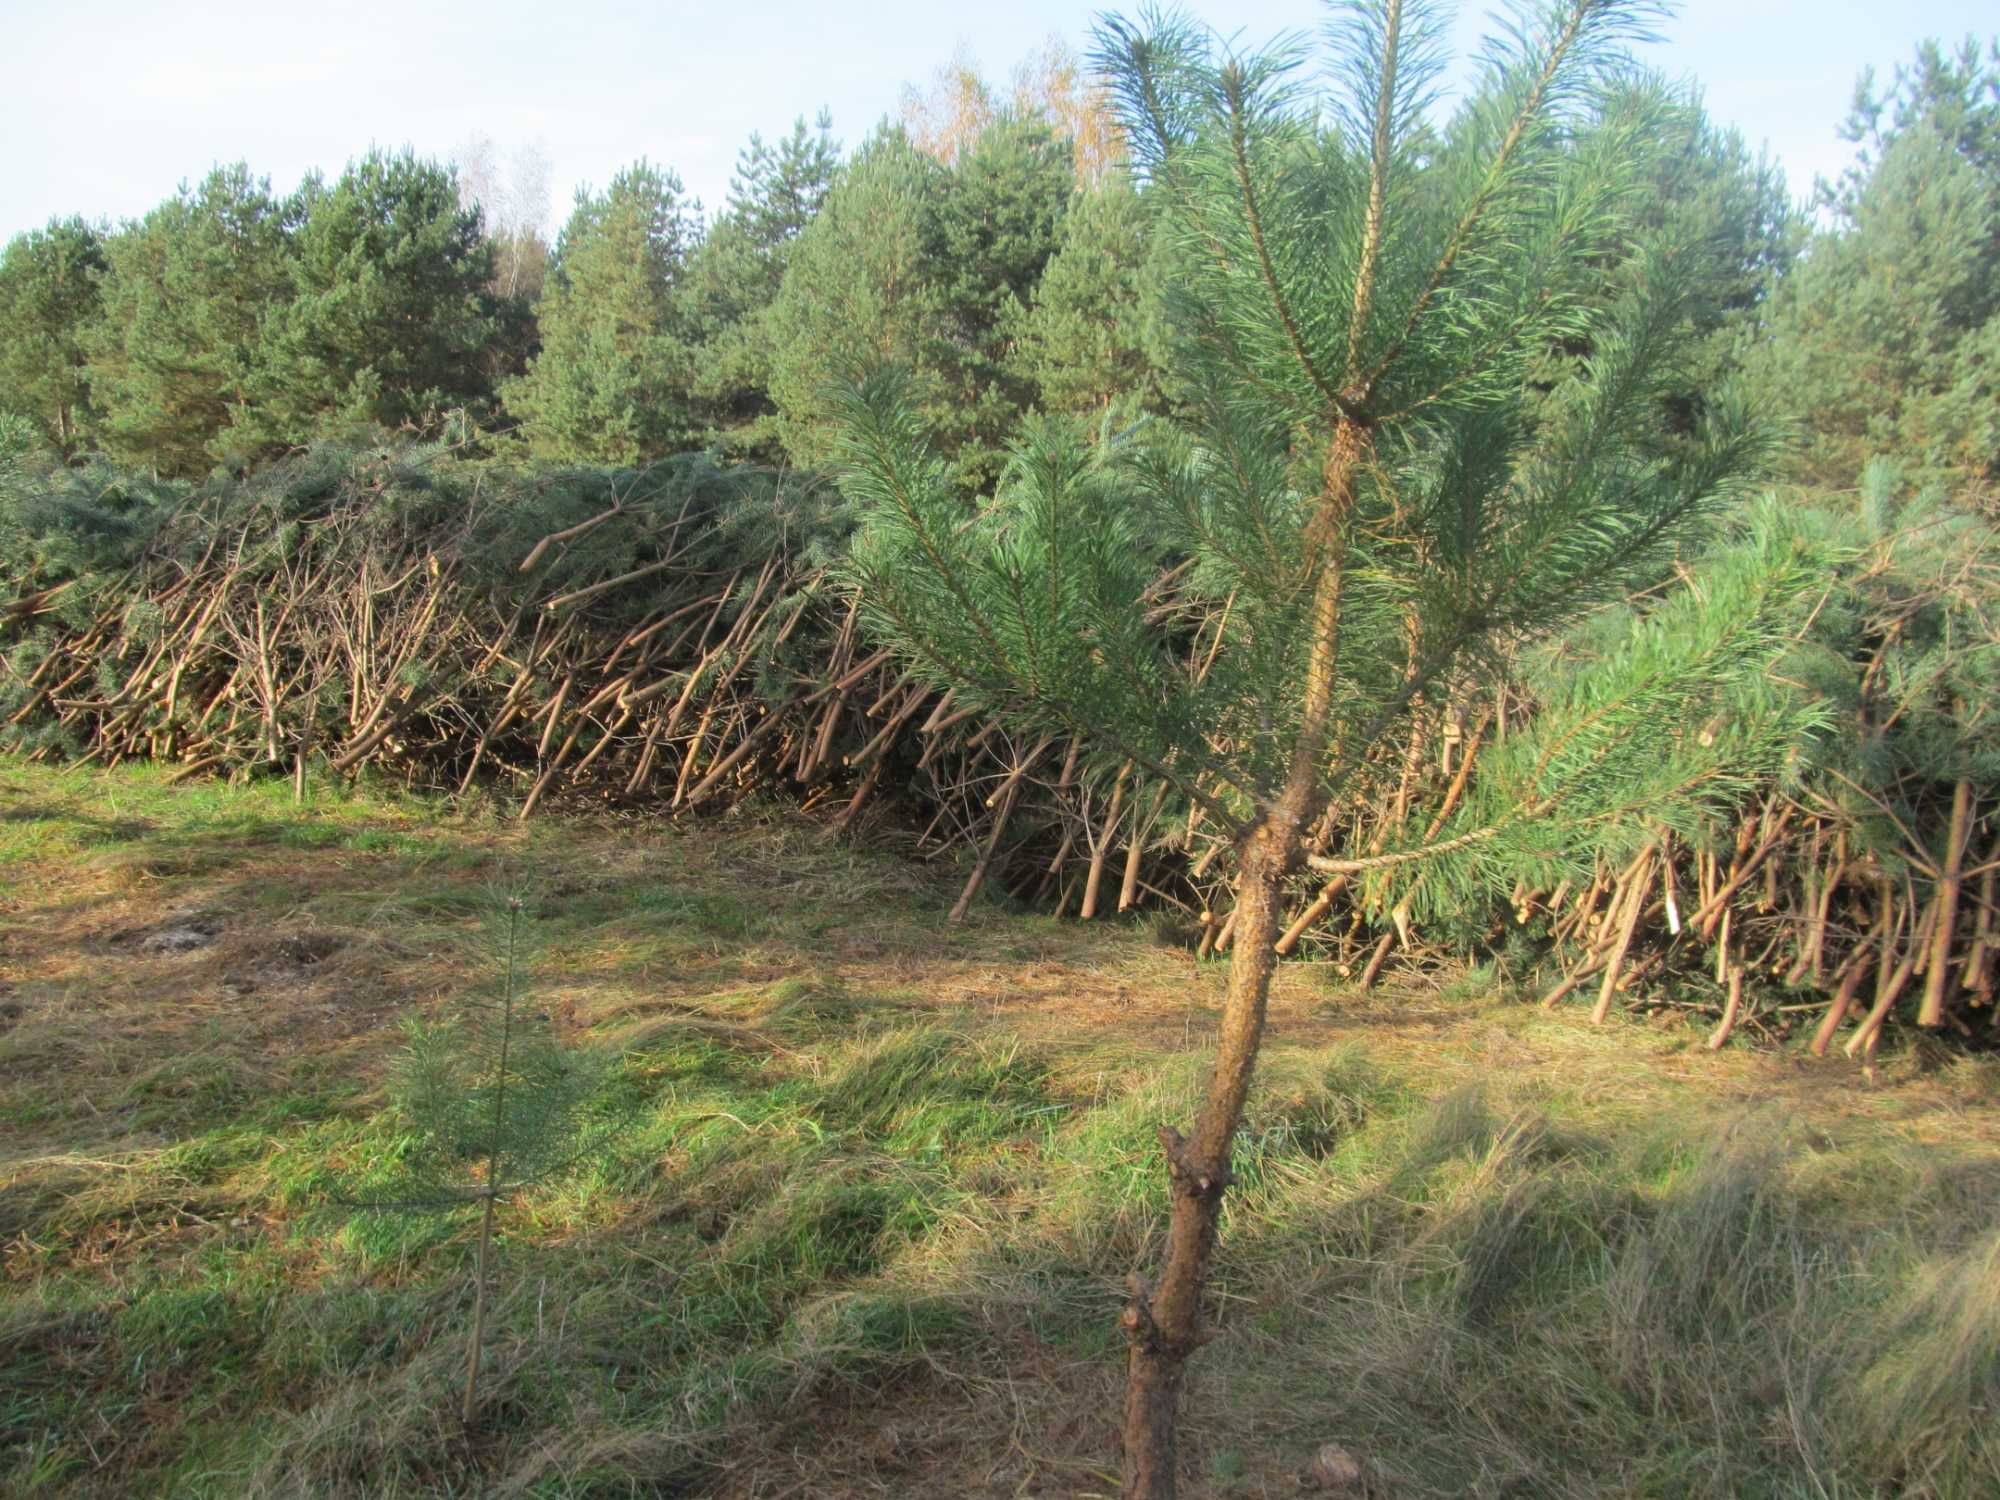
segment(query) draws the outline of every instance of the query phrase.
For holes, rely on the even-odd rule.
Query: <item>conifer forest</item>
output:
[[[1309,33],[1252,47],[1164,9],[1106,16],[995,81],[960,57],[870,125],[811,113],[742,147],[725,203],[698,203],[670,163],[637,159],[548,219],[545,160],[481,139],[448,159],[380,146],[294,185],[219,164],[134,218],[56,217],[0,253],[0,1491],[31,1496],[625,1496],[2000,1497],[2000,39],[1924,39],[1858,73],[1839,176],[1797,183],[1647,57],[1676,18],[1644,0],[1521,0],[1461,59],[1442,5],[1352,0]]]

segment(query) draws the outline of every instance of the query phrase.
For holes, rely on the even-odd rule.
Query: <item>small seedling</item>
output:
[[[609,1144],[609,1121],[591,1118],[587,1108],[597,1088],[599,1070],[591,1056],[561,1044],[546,1019],[525,1009],[524,910],[519,896],[500,897],[486,924],[498,948],[492,978],[466,999],[458,1014],[442,1020],[413,1017],[404,1023],[405,1045],[389,1079],[392,1106],[411,1141],[401,1162],[401,1179],[392,1193],[363,1206],[386,1212],[448,1212],[474,1203],[480,1206],[473,1317],[468,1339],[461,1419],[469,1427],[475,1419],[496,1211],[516,1194],[575,1168]]]

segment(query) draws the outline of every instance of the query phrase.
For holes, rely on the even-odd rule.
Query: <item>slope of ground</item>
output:
[[[1164,1202],[1152,1130],[1189,1112],[1215,1022],[1222,973],[1134,925],[1063,925],[990,907],[947,926],[953,881],[755,808],[684,828],[581,822],[500,823],[379,795],[169,784],[157,770],[57,772],[0,762],[0,1490],[27,1495],[1084,1496],[1115,1493],[1116,1314],[1126,1273],[1149,1260]],[[1380,1496],[1989,1496],[2000,1491],[2000,1107],[1996,1061],[1908,1051],[1873,1075],[1748,1049],[1708,1055],[1694,1032],[1546,1014],[1477,983],[1356,995],[1310,964],[1282,970],[1269,1060],[1244,1140],[1214,1303],[1221,1336],[1200,1355],[1188,1407],[1191,1494],[1286,1495],[1319,1444],[1347,1446]],[[495,886],[527,889],[536,952],[535,1015],[610,1059],[603,1105],[624,1123],[609,1156],[506,1206],[486,1405],[471,1435],[455,1422],[472,1218],[357,1212],[344,1187],[400,1147],[380,1086],[403,1017],[452,1005],[489,965],[475,916]]]

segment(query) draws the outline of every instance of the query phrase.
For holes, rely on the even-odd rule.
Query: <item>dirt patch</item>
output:
[[[394,1018],[416,997],[438,992],[437,964],[384,942],[358,942],[351,931],[272,912],[274,891],[310,902],[362,885],[371,874],[330,851],[276,852],[266,847],[197,878],[133,883],[122,863],[78,861],[19,871],[20,910],[0,948],[0,977],[13,1011],[0,1019],[8,1053],[0,1063],[20,1121],[0,1123],[0,1147],[44,1148],[52,1119],[82,1148],[153,1135],[176,1112],[159,1102],[182,1085],[149,1082],[164,1069],[208,1077],[210,1090],[238,1100],[287,1091],[304,1074],[346,1073],[365,1081],[391,1042]]]
[[[271,945],[270,952],[274,960],[302,968],[307,968],[322,963],[347,946],[347,940],[339,935],[321,930],[287,935]]]
[[[221,922],[212,919],[198,919],[160,927],[137,941],[141,952],[151,954],[177,954],[204,948],[212,945],[223,930]]]

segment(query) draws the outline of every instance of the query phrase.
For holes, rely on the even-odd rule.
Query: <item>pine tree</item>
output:
[[[1839,134],[1857,147],[1856,158],[1834,183],[1820,182],[1816,195],[1821,205],[1851,221],[1887,146],[1903,132],[1922,125],[1936,131],[1968,164],[1989,180],[2000,173],[2000,37],[1990,41],[1983,52],[1976,39],[1969,36],[1949,51],[1934,38],[1920,42],[1913,63],[1896,67],[1888,87],[1879,91],[1873,69],[1863,71]]]
[[[698,208],[685,200],[679,178],[642,160],[620,172],[602,194],[583,192],[558,242],[555,267],[537,312],[542,345],[523,378],[507,386],[503,397],[538,455],[559,459],[628,464],[657,458],[699,442],[688,398],[691,356],[673,296],[699,234]]]
[[[831,137],[831,115],[822,109],[810,130],[803,116],[796,119],[789,133],[772,147],[755,132],[739,157],[729,196],[728,217],[741,228],[751,246],[766,258],[764,271],[774,295],[783,273],[782,251],[815,219],[838,172],[839,146]]]
[[[497,327],[486,288],[494,269],[477,208],[462,208],[452,169],[407,153],[375,152],[350,165],[330,190],[309,182],[285,294],[262,310],[245,409],[236,422],[239,457],[301,444],[317,435],[359,427],[436,429],[444,411],[483,402],[483,354]]]
[[[678,307],[696,351],[692,361],[692,390],[699,422],[713,441],[732,457],[776,463],[782,456],[770,393],[772,348],[768,314],[779,293],[794,243],[818,214],[839,172],[839,149],[831,134],[831,119],[823,110],[810,130],[802,117],[774,146],[754,134],[738,160],[727,209],[692,257],[677,290]]]
[[[962,484],[973,491],[989,490],[1002,467],[1004,436],[1034,399],[1034,386],[1021,365],[1012,335],[1055,250],[1059,228],[1074,188],[1070,147],[1040,121],[1009,116],[989,128],[957,162],[943,220],[942,288],[947,316],[946,340],[937,353],[964,436],[958,456]]]
[[[1955,478],[2000,476],[2000,162],[2000,49],[1984,59],[1970,44],[1951,57],[1927,42],[1914,69],[1900,73],[1888,99],[1877,99],[1865,77],[1845,134],[1861,146],[1856,165],[1821,196],[1834,222],[1811,240],[1802,264],[1781,287],[1765,336],[1749,355],[1752,374],[1790,408],[1811,436],[1800,457],[1806,477],[1829,485],[1852,486],[1871,455],[1887,452],[1911,459],[1925,474]]]
[[[1239,57],[1173,19],[1109,24],[1100,37],[1140,168],[1173,248],[1174,375],[1191,400],[1186,420],[1146,439],[1101,445],[1057,418],[1024,425],[993,503],[970,512],[927,428],[921,388],[892,370],[872,374],[845,401],[844,486],[861,522],[846,575],[870,627],[923,679],[1030,732],[1077,737],[1108,772],[1123,765],[1174,790],[1235,851],[1235,936],[1215,1067],[1193,1129],[1162,1128],[1172,1208],[1159,1275],[1135,1278],[1126,1312],[1125,1494],[1174,1493],[1176,1415],[1261,1037],[1286,884],[1296,875],[1416,884],[1437,906],[1500,899],[1517,879],[1632,852],[1661,827],[1688,835],[1784,759],[1807,718],[1765,682],[1810,568],[1775,521],[1700,598],[1672,594],[1567,682],[1483,793],[1408,845],[1342,858],[1325,853],[1370,745],[1407,733],[1425,695],[1490,683],[1530,645],[1649,584],[1769,457],[1769,436],[1727,392],[1715,391],[1671,444],[1665,405],[1694,346],[1702,257],[1641,226],[1672,99],[1628,82],[1625,51],[1658,13],[1651,4],[1566,0],[1526,9],[1483,53],[1478,87],[1442,132],[1424,118],[1444,63],[1442,6],[1372,0],[1342,8],[1325,70],[1299,49]],[[1622,262],[1614,295],[1605,295],[1604,266]]]
[[[1070,190],[1071,171],[1066,149],[1039,123],[1001,120],[945,167],[896,130],[880,131],[857,155],[809,229],[800,236],[771,318],[773,391],[783,443],[795,463],[816,467],[833,453],[835,426],[830,384],[869,363],[893,360],[907,368],[968,492],[991,485],[1005,432],[1033,396],[1014,360],[1010,332],[1050,256]]]
[[[942,257],[941,205],[948,189],[947,169],[912,146],[900,131],[882,130],[863,145],[793,248],[779,296],[770,310],[771,391],[780,438],[791,461],[810,468],[828,459],[835,440],[828,384],[870,360],[893,361],[909,369],[921,397],[942,420],[948,389],[932,353],[943,338],[942,292],[935,271]]]
[[[1156,407],[1161,396],[1159,372],[1150,348],[1149,323],[1159,301],[1158,262],[1152,255],[1148,205],[1128,179],[1114,174],[1100,187],[1077,191],[1064,217],[1056,250],[1014,325],[1017,367],[1036,390],[1041,410],[1079,414],[1101,413],[1119,403],[1135,411]]]
[[[77,452],[90,419],[85,371],[84,336],[99,307],[99,279],[104,267],[101,234],[80,219],[73,218],[15,237],[0,256],[0,411],[31,419],[49,444],[66,456]]]
[[[100,415],[98,434],[102,449],[121,461],[173,476],[204,475],[220,455],[240,445],[234,430],[246,417],[261,316],[289,292],[292,233],[300,213],[298,201],[273,198],[268,182],[239,164],[222,168],[107,239],[99,318],[86,339],[91,398]]]
[[[452,1212],[475,1205],[479,1212],[473,1308],[461,1405],[464,1426],[475,1422],[497,1208],[521,1193],[582,1165],[610,1140],[611,1121],[589,1112],[599,1075],[589,1057],[561,1044],[543,1017],[530,1014],[522,1003],[528,980],[526,914],[520,896],[499,897],[485,919],[494,954],[491,979],[455,1017],[408,1022],[404,1050],[391,1077],[392,1106],[406,1133],[402,1149],[388,1172],[374,1175],[360,1205],[399,1214]]]
[[[1744,343],[1755,338],[1769,310],[1770,299],[1791,268],[1805,235],[1805,220],[1790,198],[1782,172],[1766,157],[1752,155],[1737,132],[1716,127],[1693,92],[1646,75],[1630,86],[1669,96],[1659,115],[1661,134],[1649,155],[1650,188],[1635,219],[1636,240],[1606,267],[1606,295],[1614,295],[1632,253],[1651,238],[1665,237],[1702,263],[1689,277],[1691,292],[1686,314],[1699,341],[1684,361],[1681,387],[1666,398],[1683,426],[1709,393],[1737,377]],[[1617,91],[1601,107],[1618,109]]]

